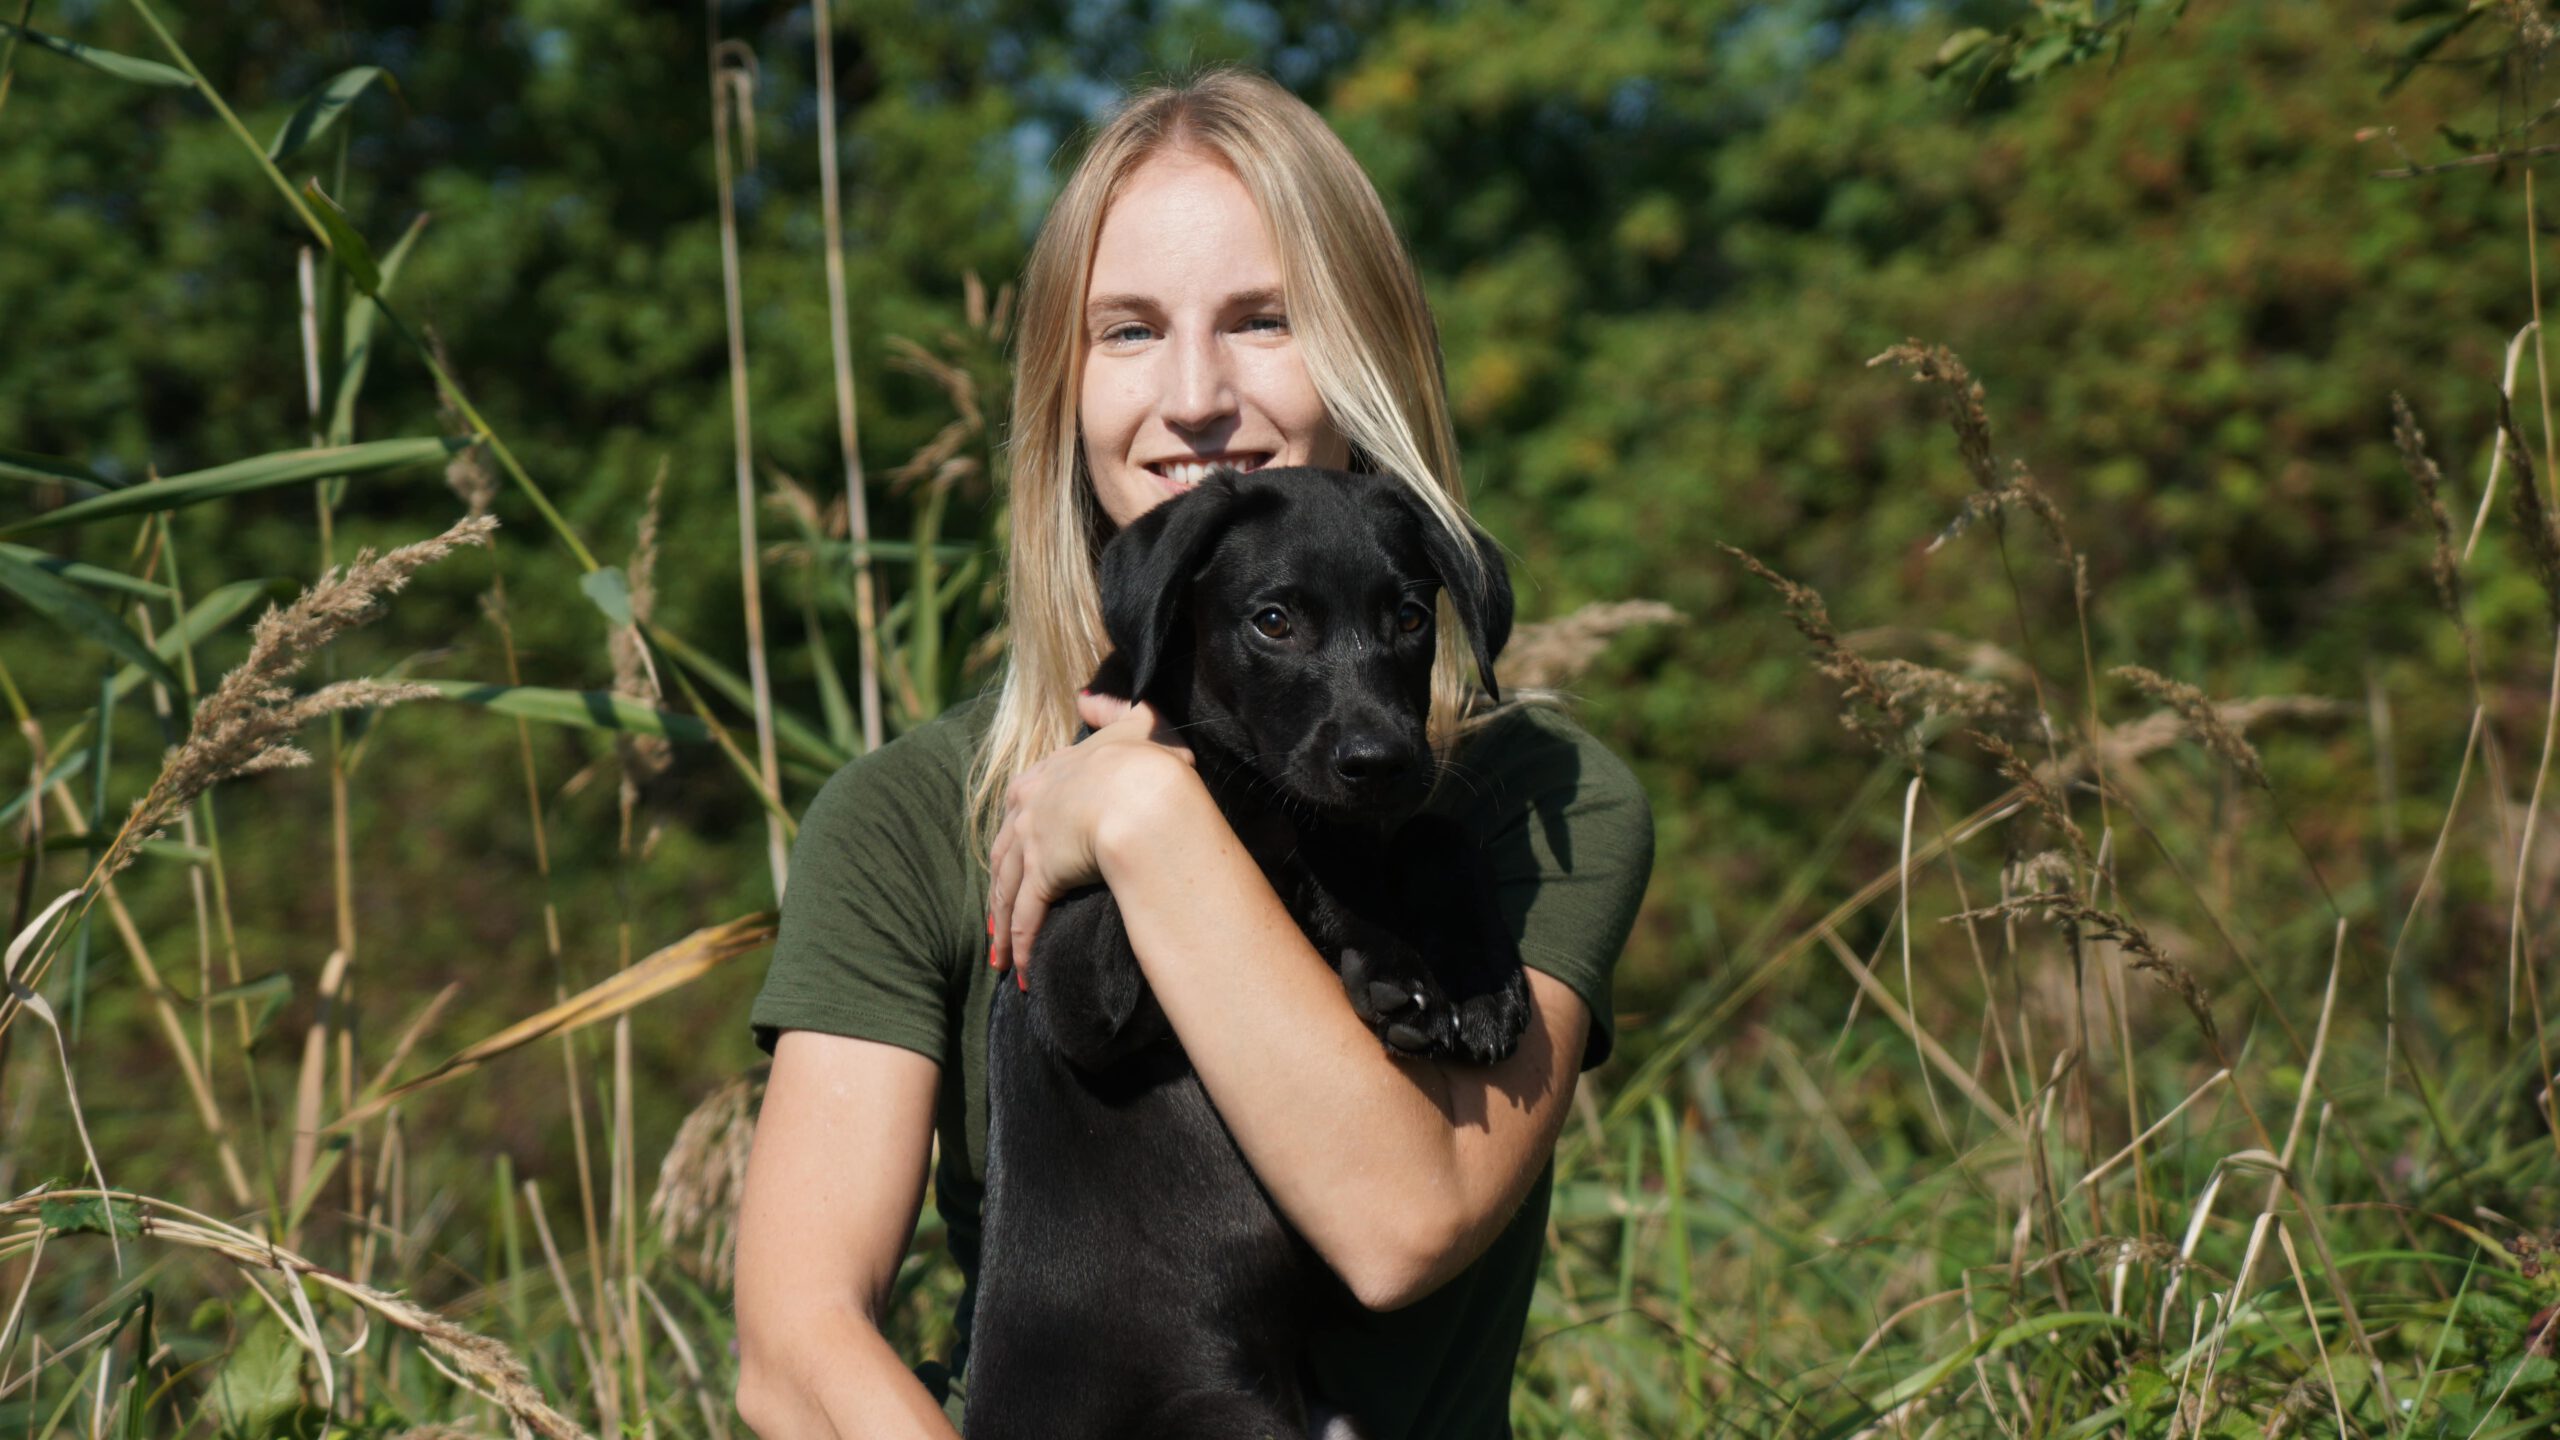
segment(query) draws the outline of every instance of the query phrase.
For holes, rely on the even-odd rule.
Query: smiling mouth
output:
[[[1151,473],[1185,487],[1196,486],[1218,469],[1230,469],[1249,474],[1267,464],[1273,456],[1262,452],[1232,454],[1196,461],[1148,462],[1144,467]]]

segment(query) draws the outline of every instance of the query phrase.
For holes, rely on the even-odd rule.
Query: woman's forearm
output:
[[[767,1337],[748,1351],[738,1398],[741,1415],[763,1440],[958,1440],[943,1411],[869,1320],[852,1309],[836,1309],[808,1317],[786,1337]]]
[[[1097,839],[1097,853],[1147,978],[1230,1131],[1283,1212],[1364,1301],[1383,1309],[1419,1297],[1489,1244],[1547,1155],[1564,1098],[1552,1093],[1554,1035],[1534,1022],[1517,1056],[1490,1071],[1393,1058],[1350,1008],[1334,972],[1305,938],[1194,774],[1168,769],[1163,790],[1127,808],[1134,823],[1108,827]]]

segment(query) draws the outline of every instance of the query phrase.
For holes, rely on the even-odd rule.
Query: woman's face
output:
[[[1332,426],[1290,329],[1277,256],[1260,213],[1241,181],[1219,161],[1184,151],[1163,151],[1131,173],[1105,215],[1086,295],[1083,330],[1086,353],[1079,405],[1082,451],[1101,506],[1118,527],[1195,484],[1217,463],[1248,471],[1267,465],[1346,466],[1349,445]]]

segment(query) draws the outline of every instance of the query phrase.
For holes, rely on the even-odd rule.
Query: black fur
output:
[[[1105,622],[1115,649],[1092,688],[1150,702],[1191,748],[1217,802],[1380,1041],[1399,1053],[1490,1064],[1511,1054],[1529,1017],[1526,980],[1474,843],[1448,821],[1413,815],[1436,765],[1425,732],[1439,590],[1464,618],[1486,689],[1511,623],[1512,598],[1499,551],[1480,531],[1454,538],[1395,481],[1312,468],[1219,474],[1141,517],[1108,545],[1100,565]],[[971,1440],[1304,1436],[1323,1407],[1302,1372],[1306,1335],[1353,1302],[1346,1288],[1278,1215],[1224,1128],[1146,986],[1110,892],[1094,886],[1061,899],[1039,931],[1027,995],[999,984],[989,1023],[989,1172],[965,1415]]]

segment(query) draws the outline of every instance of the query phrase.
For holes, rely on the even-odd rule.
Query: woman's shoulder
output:
[[[994,711],[993,691],[982,691],[842,765],[822,785],[803,820],[803,826],[824,828],[853,821],[886,803],[931,813],[951,813],[954,806],[964,807],[970,768]]]
[[[1577,810],[1605,810],[1642,819],[1649,834],[1650,808],[1643,787],[1626,762],[1586,728],[1560,703],[1543,698],[1511,701],[1476,721],[1455,745],[1445,786],[1454,786],[1469,802],[1511,810],[1540,801],[1571,804]]]

